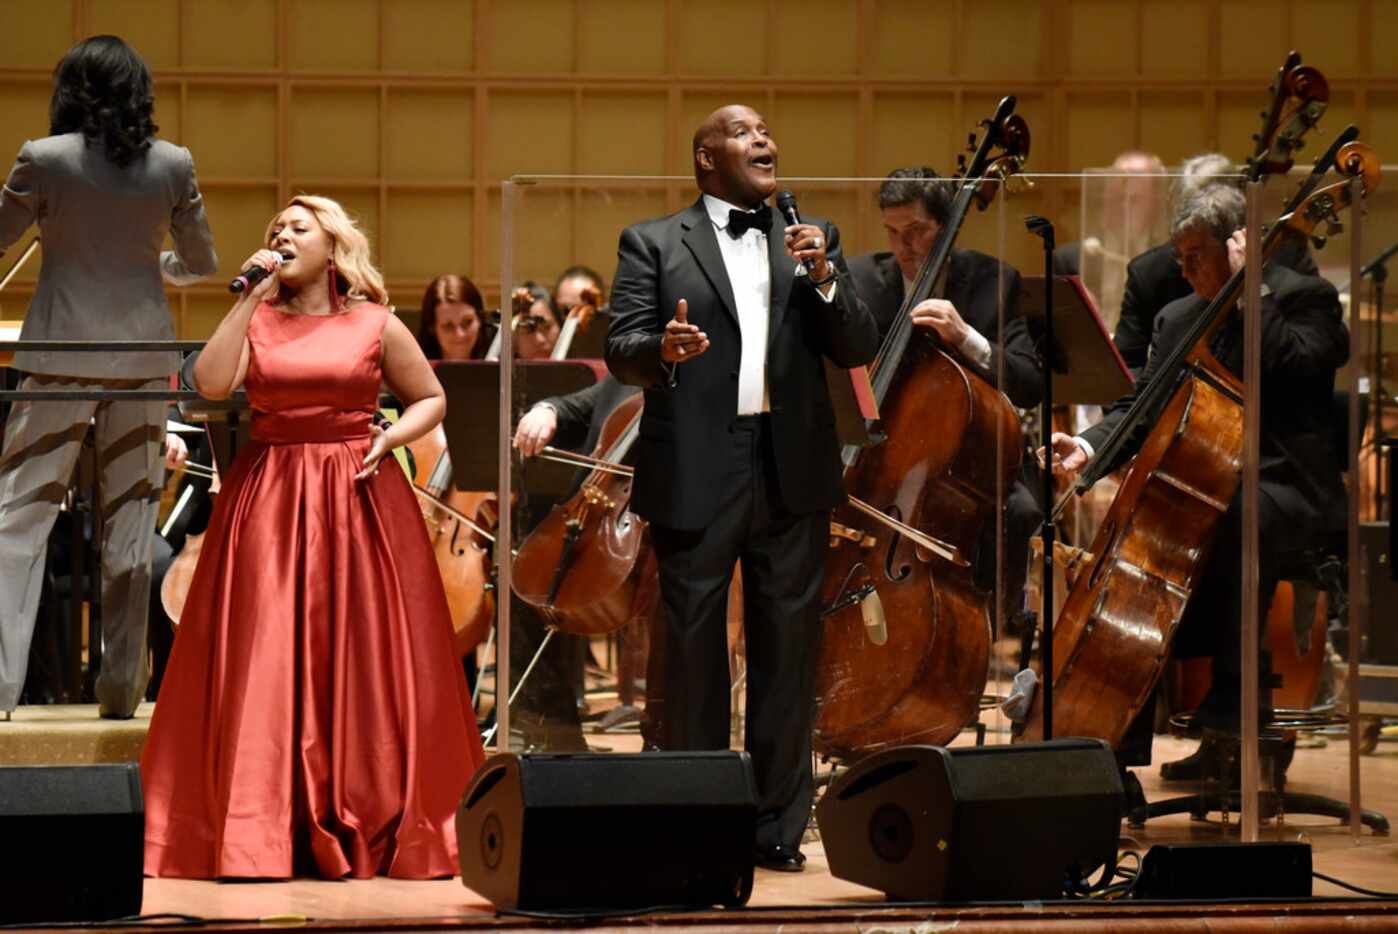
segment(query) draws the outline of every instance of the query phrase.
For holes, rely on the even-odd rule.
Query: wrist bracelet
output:
[[[833,266],[830,273],[825,279],[817,280],[812,277],[810,281],[813,286],[820,288],[834,281],[838,278],[838,271],[836,271]]]

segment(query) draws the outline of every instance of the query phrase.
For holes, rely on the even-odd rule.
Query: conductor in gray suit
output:
[[[185,285],[216,271],[217,262],[189,151],[154,138],[152,83],[142,57],[115,36],[97,36],[81,42],[67,53],[56,69],[49,137],[25,142],[0,194],[0,251],[9,248],[33,222],[38,224],[44,254],[37,287],[20,338],[40,340],[155,340],[175,337],[162,283]],[[166,402],[45,401],[16,403],[6,424],[0,469],[0,721],[16,707],[23,686],[40,591],[46,543],[89,425],[94,424],[100,494],[105,517],[101,540],[103,660],[96,691],[102,717],[130,718],[148,680],[146,629],[153,532],[162,484]],[[163,389],[179,364],[178,353],[84,353],[31,351],[17,353],[14,366],[26,373],[21,390]],[[161,252],[168,233],[176,250]]]

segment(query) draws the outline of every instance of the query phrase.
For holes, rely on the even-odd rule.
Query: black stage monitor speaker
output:
[[[144,814],[138,765],[131,763],[105,765],[0,768],[0,868],[0,923],[68,922],[108,920],[140,913],[143,890]]]
[[[1066,879],[1081,879],[1101,866],[1115,866],[1123,806],[1120,773],[1109,745],[1097,739],[1064,739],[1038,743],[976,747],[905,746],[886,750],[861,761],[835,781],[815,808],[831,874],[902,899],[958,902],[1062,898]]]
[[[550,910],[631,909],[663,905],[708,906],[745,904],[753,885],[756,814],[755,782],[746,752],[660,752],[623,755],[496,755],[484,762],[467,788],[456,817],[462,882],[500,909]]]

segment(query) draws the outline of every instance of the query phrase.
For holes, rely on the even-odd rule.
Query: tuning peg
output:
[[[1343,223],[1333,216],[1327,220],[1327,237],[1331,237],[1343,232],[1344,227]]]
[[[1311,242],[1316,250],[1323,249],[1326,243],[1326,237],[1317,235],[1315,235],[1310,238]]]

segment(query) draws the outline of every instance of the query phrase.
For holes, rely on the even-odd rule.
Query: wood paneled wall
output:
[[[226,279],[256,244],[268,217],[294,191],[314,191],[341,199],[368,227],[396,302],[415,307],[427,280],[443,271],[467,271],[494,294],[498,287],[500,181],[516,173],[688,175],[692,126],[717,104],[743,100],[765,111],[781,145],[783,175],[879,176],[898,164],[929,164],[948,171],[967,133],[1003,93],[1017,93],[1035,139],[1029,170],[1062,172],[1106,164],[1123,148],[1147,147],[1171,162],[1205,149],[1245,152],[1269,79],[1290,47],[1324,70],[1334,88],[1327,129],[1354,120],[1392,162],[1398,140],[1398,0],[520,0],[0,0],[0,160],[46,129],[51,67],[76,38],[100,32],[119,33],[139,49],[157,74],[160,135],[193,149]],[[540,190],[527,198],[515,251],[520,274],[545,278],[572,261],[593,262],[610,275],[619,225],[685,204],[693,187],[682,182]],[[812,208],[838,220],[853,252],[880,246],[868,187],[818,194]],[[218,280],[179,292],[174,302],[182,336],[205,337],[228,306]],[[1040,185],[1023,210],[1052,211],[1064,239],[1078,226],[1078,188],[1071,181]],[[9,317],[21,313],[37,266],[2,296]],[[993,220],[969,233],[977,244],[994,243]]]

